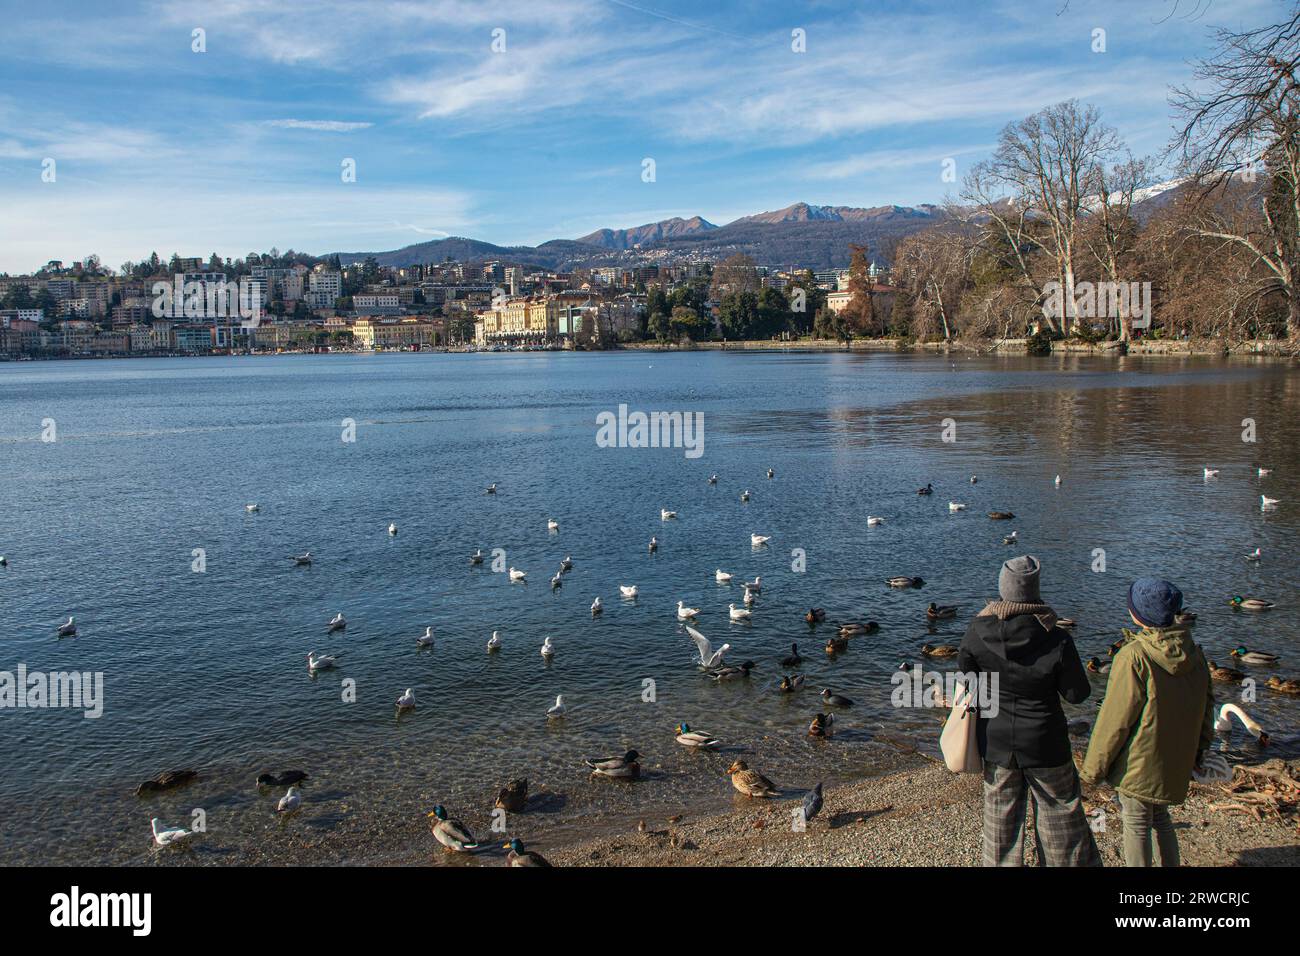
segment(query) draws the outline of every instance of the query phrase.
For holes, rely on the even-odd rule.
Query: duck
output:
[[[744,588],[756,594],[761,593],[762,589],[761,582],[761,576],[756,576],[753,582],[744,582]]]
[[[691,729],[687,723],[681,721],[675,731],[675,739],[678,743],[688,747],[709,749],[720,745],[721,741],[713,735]]]
[[[411,688],[407,688],[405,692],[397,699],[396,706],[398,711],[403,711],[412,709],[416,706],[415,701],[415,696]]]
[[[1266,611],[1271,609],[1275,606],[1273,602],[1254,598],[1244,598],[1238,595],[1233,597],[1228,604],[1234,607],[1240,609],[1252,611]]]
[[[805,794],[801,802],[802,821],[805,825],[819,814],[824,804],[823,793],[823,785],[820,781],[814,788]]]
[[[805,683],[805,675],[799,674],[782,676],[778,686],[778,690],[783,693],[790,693],[801,688]]]
[[[826,654],[831,655],[847,649],[849,641],[847,637],[834,636],[827,639],[825,650]]]
[[[934,494],[933,493],[932,483],[927,483],[927,485],[917,490],[916,495],[926,496]]]
[[[507,857],[508,867],[531,867],[552,868],[552,864],[540,854],[534,851],[526,850],[522,841],[516,837],[502,845],[508,850]]]
[[[560,564],[560,571],[566,573],[572,570],[573,566],[573,562],[570,555],[566,555],[562,560]]]
[[[633,599],[637,597],[639,592],[637,586],[624,586],[620,585],[619,588],[621,597],[628,599]]]
[[[798,651],[797,643],[791,643],[791,653],[780,662],[780,666],[787,668],[792,668],[797,667],[804,661]]]
[[[488,652],[491,653],[499,650],[503,643],[499,636],[499,632],[494,630],[486,646]]]
[[[327,624],[327,632],[332,632],[345,629],[348,624],[342,612],[338,612]]]
[[[779,792],[774,784],[760,773],[749,768],[746,762],[742,760],[735,760],[727,771],[734,788],[741,793],[752,798],[768,798],[777,796]]]
[[[390,523],[387,530],[390,536],[396,536],[398,532],[398,526],[394,523]]]
[[[526,806],[528,791],[528,780],[524,778],[518,778],[508,782],[506,786],[500,789],[494,802],[494,807],[513,813],[523,812]]]
[[[555,575],[550,580],[550,585],[553,590],[557,589],[563,585],[563,572],[557,571]]]
[[[1300,695],[1300,680],[1294,679],[1283,679],[1276,676],[1270,676],[1266,682],[1266,686],[1277,692],[1289,695]]]
[[[641,755],[634,749],[630,749],[622,756],[612,757],[590,758],[583,761],[591,769],[594,775],[627,779],[636,779],[640,773],[639,759]]]
[[[192,839],[194,832],[190,829],[167,827],[160,818],[154,817],[151,821],[151,827],[154,843],[158,846],[163,847],[184,845]]]
[[[68,637],[77,635],[77,629],[74,617],[70,616],[67,621],[57,628],[57,636],[62,637]]]
[[[1231,656],[1238,662],[1254,665],[1274,665],[1280,662],[1280,656],[1272,653],[1248,650],[1245,646],[1238,646],[1231,652]]]
[[[548,709],[546,714],[548,721],[563,718],[566,712],[563,695],[557,695],[555,704]]]
[[[828,714],[818,713],[814,717],[809,727],[808,736],[822,738],[831,736],[833,728],[834,718],[834,714]]]
[[[1175,613],[1175,623],[1185,627],[1189,627],[1195,624],[1197,620],[1197,613],[1187,610]]]
[[[746,503],[750,501],[751,493],[747,489],[741,493],[740,499],[742,503]]]
[[[1107,650],[1108,656],[1113,657],[1127,644],[1127,638],[1122,638],[1110,644]]]
[[[1275,507],[1280,503],[1280,499],[1272,498],[1262,495],[1261,496],[1261,510],[1264,510]]]
[[[838,635],[842,638],[847,638],[866,635],[874,633],[879,629],[878,623],[874,621],[869,621],[865,622],[852,622],[839,625]]]
[[[290,786],[285,794],[277,803],[276,812],[288,814],[296,811],[300,808],[302,801],[301,793],[296,785]]]
[[[1209,479],[1218,477],[1220,473],[1220,469],[1213,469],[1206,467],[1203,470],[1203,476],[1205,479]]]
[[[426,630],[424,634],[418,637],[416,641],[417,647],[424,648],[430,648],[434,646],[434,638],[432,626],[426,626]]]
[[[481,565],[484,560],[484,556],[480,548],[474,554],[470,556],[469,563],[472,565]]]
[[[135,796],[142,796],[148,793],[160,792],[177,787],[189,782],[198,777],[198,771],[191,769],[164,771],[154,777],[139,784],[135,790]]]
[[[884,520],[881,516],[877,516],[867,515],[867,527],[875,527],[881,525]]]
[[[921,651],[922,655],[934,659],[945,659],[954,657],[958,655],[959,651],[957,647],[949,644],[933,645],[927,643],[922,646]]]
[[[281,786],[291,786],[308,779],[308,774],[300,770],[290,770],[277,773],[265,772],[257,776],[255,781],[256,787]]]
[[[759,547],[770,541],[770,536],[761,535],[756,533],[751,533],[751,547]]]
[[[469,852],[478,848],[479,844],[469,829],[458,820],[450,817],[443,805],[437,805],[427,816],[432,819],[431,831],[436,840],[449,852]]]
[[[745,607],[752,607],[755,603],[756,599],[755,592],[746,587],[743,594],[742,602]]]
[[[526,579],[526,572],[511,567],[508,569],[509,579],[512,581],[522,581]]]
[[[957,606],[939,606],[932,602],[927,606],[926,615],[928,619],[933,620],[952,618],[956,616],[958,610]]]
[[[294,562],[298,566],[310,566],[312,563],[312,557],[310,551],[304,553],[293,557]]]
[[[1262,558],[1262,554],[1261,550],[1258,546],[1254,551],[1244,556],[1246,561],[1255,562],[1260,562]]]
[[[696,618],[699,613],[699,609],[692,608],[685,606],[684,602],[679,600],[677,604],[677,616],[679,620],[690,620]]]
[[[1068,631],[1072,631],[1076,627],[1077,623],[1073,618],[1058,618],[1056,622],[1057,627]]]
[[[661,509],[661,520],[665,521],[677,518],[677,512],[675,511],[665,509]]]
[[[756,666],[753,661],[747,660],[736,666],[721,666],[708,670],[707,675],[716,682],[727,681],[737,679],[748,678],[751,670]]]
[[[993,520],[1010,520],[1015,518],[1015,514],[1008,511],[988,511],[988,517]]]
[[[648,547],[648,551],[652,553],[656,552],[658,547],[657,537],[652,536],[649,542]]]
[[[829,706],[848,708],[854,706],[854,701],[841,695],[833,693],[828,687],[821,691],[820,695],[825,703]]]
[[[1231,668],[1218,666],[1214,661],[1209,661],[1209,672],[1212,679],[1217,681],[1226,682],[1239,682],[1243,680],[1245,676],[1241,671]]]
[[[1018,532],[1014,530],[1010,534],[1003,537],[1002,542],[1005,545],[1011,545],[1018,542]]]
[[[1087,661],[1086,668],[1089,672],[1101,674],[1107,674],[1111,668],[1112,665],[1110,661],[1103,662],[1094,656]]]
[[[547,520],[547,527],[548,531],[559,531],[559,525],[558,521],[552,518]]]
[[[707,638],[699,631],[689,625],[685,628],[697,647],[700,666],[706,669],[712,669],[721,666],[726,652],[730,649],[730,645],[726,643],[715,649]]]
[[[555,650],[554,645],[550,636],[546,636],[540,649],[540,653],[543,658],[550,659],[554,654]]]
[[[250,503],[245,505],[246,512],[253,513],[259,512],[260,508],[258,504],[254,503]]]
[[[967,504],[950,501],[948,504],[949,513],[954,513],[966,510],[967,508]]]
[[[732,580],[733,576],[731,573],[725,572],[720,569],[715,569],[715,581],[718,583],[728,583]]]
[[[602,613],[603,607],[600,597],[596,596],[590,606],[590,610],[593,617]]]
[[[338,659],[343,656],[341,652],[331,655],[318,655],[315,651],[311,651],[307,656],[307,665],[310,673],[322,670],[332,669],[335,665]]]
[[[805,615],[805,621],[809,624],[815,624],[824,621],[826,617],[826,613],[824,608],[811,608]]]
[[[925,582],[919,577],[900,576],[887,577],[886,582],[889,587],[901,589],[908,588],[920,588]]]
[[[774,478],[774,470],[770,466],[766,473],[766,478],[770,479]]]
[[[1267,746],[1270,737],[1255,720],[1237,704],[1227,703],[1222,705],[1214,725],[1216,731],[1223,734],[1230,734],[1232,726],[1231,718],[1235,715],[1247,731],[1255,737],[1261,746]]]

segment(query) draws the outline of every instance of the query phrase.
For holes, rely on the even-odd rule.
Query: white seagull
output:
[[[598,595],[592,602],[590,609],[593,616],[600,614],[603,610],[603,606],[600,598]]]
[[[747,607],[752,607],[755,602],[755,593],[748,588],[746,588],[743,597],[743,604]]]
[[[770,540],[770,536],[766,536],[753,533],[751,535],[751,545],[754,547],[759,547],[765,544]]]
[[[547,527],[549,531],[558,531],[559,525],[558,521],[554,519],[548,519],[547,523]]]
[[[297,786],[290,786],[285,794],[279,801],[276,808],[277,812],[282,813],[292,813],[300,808],[302,800],[299,790]]]
[[[193,831],[182,828],[167,828],[158,817],[151,819],[151,828],[155,844],[162,847],[187,843],[193,837]]]
[[[330,632],[346,628],[347,622],[341,611],[327,624],[327,630]]]
[[[677,615],[680,620],[689,620],[695,617],[699,614],[699,609],[690,608],[685,606],[683,601],[679,600],[677,604]]]
[[[661,520],[667,521],[666,520],[677,518],[677,512],[665,509],[661,509]]]
[[[740,500],[743,502],[748,502],[750,499],[750,493],[747,489],[741,493]]]
[[[432,626],[426,626],[426,630],[423,636],[418,637],[416,643],[418,647],[434,647],[434,638]]]
[[[554,655],[555,649],[551,637],[546,636],[540,650],[541,656],[548,659]]]
[[[652,537],[649,542],[648,548],[649,552],[655,552],[658,546],[657,537],[653,536]]]
[[[1220,469],[1211,469],[1207,467],[1203,469],[1203,477],[1207,479],[1218,477],[1220,473]]]
[[[620,585],[619,588],[621,596],[629,599],[636,598],[638,594],[638,590],[637,586],[624,586]]]
[[[397,525],[391,522],[387,529],[390,536],[394,536],[397,535],[398,531]]]
[[[254,503],[250,503],[245,506],[247,512],[252,513],[258,512],[260,509],[258,504]]]
[[[563,572],[557,571],[550,581],[552,588],[557,588],[561,586],[563,582]]]
[[[868,527],[878,526],[883,523],[883,518],[878,516],[872,516],[868,515],[867,522]]]
[[[497,484],[492,482],[486,489],[485,493],[490,494],[495,494],[497,490]]]
[[[61,637],[76,636],[77,630],[74,617],[70,616],[66,622],[57,628],[57,635]]]
[[[733,603],[729,605],[729,616],[732,621],[748,620],[753,614],[749,609],[739,608]]]
[[[502,642],[497,631],[493,631],[492,635],[487,644],[487,651],[492,652],[497,650],[502,646]]]
[[[301,555],[295,556],[293,560],[295,561],[296,565],[312,565],[312,557],[310,551],[308,551]]]
[[[1275,507],[1280,503],[1280,499],[1270,498],[1261,494],[1261,510],[1267,509]]]
[[[399,711],[401,711],[415,708],[415,696],[411,688],[407,688],[405,692],[397,699],[396,706]]]
[[[755,593],[761,593],[762,588],[761,585],[761,576],[756,576],[754,581],[745,583],[745,588]]]
[[[1054,483],[1057,487],[1061,486],[1062,482],[1062,477],[1058,474],[1054,478]]]
[[[546,717],[550,720],[559,719],[565,716],[566,710],[563,700],[563,695],[557,695],[555,704],[547,710]]]
[[[518,581],[526,579],[526,572],[510,567],[508,570],[510,581]]]
[[[725,653],[730,649],[730,645],[725,643],[715,650],[709,640],[697,630],[688,625],[686,629],[697,647],[699,654],[700,665],[704,668],[713,668],[718,666],[722,663]]]
[[[307,665],[310,673],[320,670],[332,669],[341,654],[329,655],[317,655],[315,651],[311,651],[307,656]]]
[[[1257,475],[1261,477],[1267,476],[1272,474],[1273,469],[1269,468],[1263,468],[1261,467],[1257,469]]]
[[[733,576],[731,573],[725,572],[718,568],[715,572],[715,579],[717,583],[727,583],[731,581]]]
[[[963,511],[968,507],[963,503],[958,503],[950,501],[948,505],[949,511],[952,513]]]

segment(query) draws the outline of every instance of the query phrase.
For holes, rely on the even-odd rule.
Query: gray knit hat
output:
[[[1042,603],[1039,587],[1040,563],[1035,557],[1026,555],[1010,559],[1003,564],[999,576],[999,592],[1002,600],[1009,602],[1033,604]]]

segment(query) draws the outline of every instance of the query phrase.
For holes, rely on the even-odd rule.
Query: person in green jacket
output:
[[[1118,790],[1121,807],[1124,858],[1126,866],[1179,866],[1179,848],[1168,806],[1184,802],[1193,770],[1198,768],[1213,738],[1214,696],[1206,658],[1186,629],[1174,625],[1182,606],[1182,593],[1172,583],[1145,577],[1132,583],[1128,599],[1129,614],[1141,630],[1123,632],[1128,640],[1113,659],[1105,697],[1084,759],[1081,778],[1093,785],[1104,778]],[[1153,857],[1152,829],[1156,837]]]

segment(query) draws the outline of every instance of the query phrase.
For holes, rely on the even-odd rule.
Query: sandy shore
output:
[[[919,755],[910,758],[908,769],[826,790],[823,812],[802,832],[793,831],[792,820],[803,793],[792,791],[775,800],[753,800],[737,795],[732,811],[693,819],[644,821],[645,829],[546,850],[546,856],[557,866],[972,866],[980,864],[981,784],[977,775],[952,775],[939,763]],[[1171,810],[1178,830],[1184,866],[1258,865],[1300,866],[1300,832],[1294,819],[1254,819],[1248,815],[1211,810],[1209,804],[1224,797],[1218,789],[1195,786],[1186,803]],[[1108,825],[1098,839],[1105,866],[1121,866],[1119,810],[1111,787],[1085,788],[1086,807],[1106,807]],[[1034,860],[1032,834],[1027,842],[1027,860]]]

